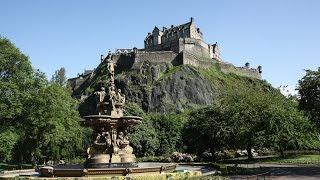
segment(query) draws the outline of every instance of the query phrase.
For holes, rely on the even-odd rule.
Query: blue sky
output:
[[[67,77],[73,77],[87,69],[95,68],[100,60],[100,55],[117,48],[143,47],[143,41],[148,32],[152,30],[155,25],[159,27],[181,24],[189,21],[190,17],[194,17],[196,23],[203,33],[205,41],[209,43],[219,42],[223,59],[241,67],[247,60],[254,67],[261,65],[263,69],[263,77],[274,86],[287,85],[294,86],[304,74],[303,69],[315,69],[320,66],[319,54],[320,50],[320,0],[224,0],[185,0],[177,1],[169,0],[155,1],[151,0],[119,1],[96,0],[88,1],[74,0],[36,1],[0,0],[0,35],[8,38],[29,57],[34,67],[45,72],[49,79],[54,72],[61,67],[67,68]]]

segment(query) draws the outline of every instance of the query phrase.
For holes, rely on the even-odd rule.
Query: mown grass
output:
[[[298,155],[285,158],[276,158],[269,160],[265,161],[265,163],[272,163],[289,164],[315,164],[320,165],[320,155],[318,154],[314,154],[312,155]]]
[[[35,167],[31,164],[12,164],[0,163],[0,171],[3,170],[14,170],[27,169],[31,169]]]
[[[284,157],[275,156],[275,157],[256,158],[251,160],[247,159],[233,159],[221,161],[220,163],[227,164],[244,164],[263,163],[267,163],[272,164],[270,163],[279,164],[307,164],[320,165],[320,154],[291,154]]]

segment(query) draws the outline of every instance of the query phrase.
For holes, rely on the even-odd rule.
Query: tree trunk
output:
[[[246,150],[248,155],[248,159],[251,159],[249,160],[253,159],[252,150],[251,152],[251,147],[247,147]]]
[[[284,150],[283,148],[280,148],[279,151],[282,158],[284,158],[285,157]]]

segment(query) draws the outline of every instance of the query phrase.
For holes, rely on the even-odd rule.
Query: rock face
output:
[[[183,111],[187,108],[194,107],[200,105],[209,105],[217,95],[217,94],[209,81],[193,68],[185,65],[174,67],[169,64],[160,64],[154,65],[146,63],[148,64],[141,66],[140,72],[136,71],[127,72],[117,75],[116,82],[117,86],[120,87],[130,101],[140,104],[145,111],[150,112],[164,113],[165,112]]]
[[[186,108],[189,108],[198,105],[206,105],[211,104],[215,96],[214,91],[209,81],[203,77],[196,71],[187,66],[183,66],[183,67],[174,73],[163,79],[156,84],[152,89],[149,100],[149,104],[148,109],[152,112],[164,112],[171,111],[175,110],[182,111]]]
[[[273,88],[264,81],[254,78],[240,76],[234,73],[226,73],[221,70],[221,64],[215,64],[209,69],[203,69],[188,65],[175,66],[171,63],[163,62],[154,63],[154,61],[145,60],[140,62],[136,68],[126,69],[118,68],[119,72],[116,72],[115,81],[116,87],[120,89],[125,94],[127,101],[136,103],[141,106],[145,112],[165,113],[172,112],[182,112],[191,108],[208,105],[212,104],[215,100],[220,100],[230,89],[234,91],[240,87],[245,88],[253,88],[259,90],[267,90]],[[74,95],[87,97],[80,102],[79,111],[81,116],[97,113],[95,108],[96,100],[91,94],[99,88],[99,83],[104,82],[108,79],[106,76],[105,64],[101,63],[95,71],[95,72],[77,92],[82,92]]]

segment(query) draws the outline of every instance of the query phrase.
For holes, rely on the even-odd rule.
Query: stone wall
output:
[[[119,71],[126,71],[132,69],[140,69],[140,68],[144,61],[152,64],[167,63],[174,65],[178,65],[182,64],[182,62],[179,58],[178,54],[174,52],[170,51],[156,51],[150,52],[140,51],[136,53],[124,54],[114,54],[112,55],[112,59],[115,63],[116,61],[117,68],[115,68]]]
[[[233,73],[237,75],[242,76],[253,78],[261,79],[261,74],[260,74],[258,69],[253,68],[239,67],[235,67],[234,65],[227,63],[219,62],[220,67],[222,72],[227,73]]]
[[[134,63],[132,68],[135,69],[140,69],[140,67],[143,63],[144,62],[149,61],[147,62],[156,64],[163,63],[168,63],[172,64],[176,59],[178,55],[178,54],[171,51],[156,51],[152,52],[141,52],[135,53]]]
[[[182,58],[183,64],[186,64],[191,65],[196,67],[205,68],[209,68],[214,64],[214,60],[212,59],[203,57],[196,54],[191,53],[188,51],[182,51]]]
[[[173,51],[174,52],[179,53],[179,39],[177,38],[174,40],[162,43],[161,50],[169,51]]]
[[[210,56],[210,54],[208,44],[207,44],[201,40],[190,38],[182,38],[184,39],[179,39],[179,52],[184,51],[182,50],[188,51],[193,54],[195,54],[199,56],[201,56],[205,58],[209,58]]]

